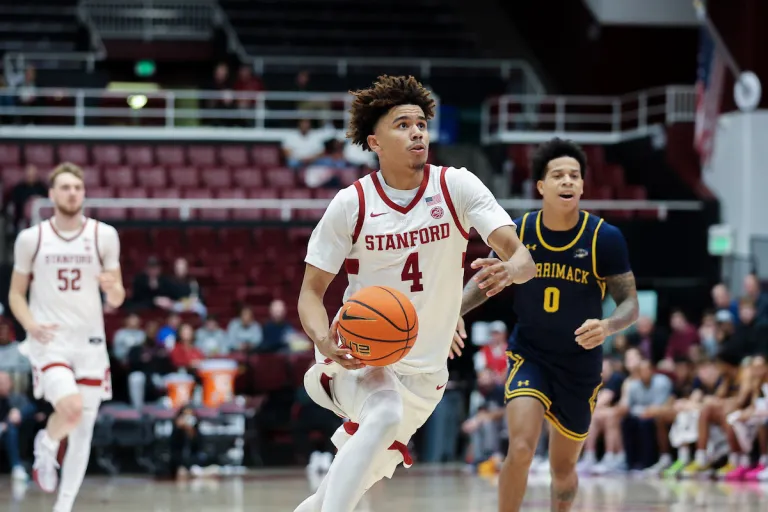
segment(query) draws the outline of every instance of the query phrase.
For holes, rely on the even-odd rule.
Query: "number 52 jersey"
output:
[[[399,374],[434,373],[445,367],[461,306],[465,257],[470,229],[474,227],[486,243],[489,235],[500,226],[515,226],[510,217],[480,180],[468,170],[427,165],[419,189],[399,190],[387,186],[380,171],[369,174],[335,196],[310,238],[305,262],[335,275],[343,264],[349,279],[344,300],[362,288],[377,285],[385,285],[402,291],[414,303],[419,319],[419,335],[413,348],[394,368]]]

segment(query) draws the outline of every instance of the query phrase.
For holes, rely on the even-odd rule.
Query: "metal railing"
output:
[[[159,39],[190,40],[206,40],[211,38],[216,22],[218,3],[214,0],[81,0],[80,8],[88,11],[98,31],[103,38],[138,38],[146,41]]]
[[[145,198],[95,198],[86,200],[85,204],[86,208],[131,209],[162,209],[178,211],[180,220],[189,220],[193,211],[210,209],[253,210],[279,210],[281,221],[292,221],[297,211],[326,209],[331,199],[209,199]],[[699,201],[662,201],[640,200],[584,200],[579,203],[584,209],[596,211],[608,210],[613,211],[651,211],[656,212],[659,220],[664,220],[671,211],[702,211],[703,203]],[[31,223],[35,225],[52,214],[52,203],[46,198],[35,198],[31,206]],[[532,199],[505,199],[497,202],[508,211],[527,211],[541,207],[541,201]]]
[[[79,136],[94,130],[109,138],[105,125],[112,127],[115,134],[138,129],[144,134],[151,130],[176,128],[175,132],[183,136],[183,131],[199,129],[200,125],[229,127],[218,135],[232,137],[232,128],[242,128],[244,138],[265,138],[264,130],[271,130],[276,134],[288,129],[294,130],[299,119],[311,119],[327,125],[332,124],[341,129],[348,125],[352,96],[347,93],[198,91],[184,90],[145,90],[65,89],[46,88],[34,90],[36,100],[30,105],[0,106],[0,117],[14,118],[21,124],[35,123],[33,127],[0,126],[0,137],[27,132],[51,133],[45,127],[60,126],[72,126],[80,130]],[[0,89],[0,105],[17,104],[18,92]],[[430,124],[433,140],[439,136],[439,107]]]
[[[614,97],[507,95],[486,101],[483,106],[481,126],[481,136],[484,144],[499,143],[532,143],[541,142],[555,136],[565,136],[578,142],[594,144],[605,144],[656,133],[654,126],[679,122],[692,122],[695,118],[695,91],[693,86],[667,86]]]
[[[77,17],[81,24],[88,28],[89,34],[91,51],[83,52],[6,52],[3,57],[4,61],[4,73],[10,84],[11,73],[22,73],[28,64],[33,64],[39,68],[48,68],[47,63],[73,62],[84,64],[86,71],[90,73],[94,71],[96,62],[104,60],[107,54],[103,41],[99,34],[87,9],[81,3],[77,9]]]

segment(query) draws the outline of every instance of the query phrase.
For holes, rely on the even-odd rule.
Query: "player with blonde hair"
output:
[[[102,307],[102,291],[109,306],[120,307],[125,297],[119,262],[120,247],[117,231],[111,226],[83,216],[85,192],[83,170],[66,162],[55,169],[49,178],[49,197],[54,206],[54,215],[41,223],[21,231],[15,243],[15,259],[9,296],[11,310],[28,335],[19,350],[31,361],[35,398],[45,398],[55,408],[46,426],[35,438],[33,477],[42,490],[49,493],[56,491],[59,481],[57,456],[60,441],[68,436],[68,446],[61,473],[61,487],[53,512],[70,512],[86,471],[90,453],[93,428],[101,401],[111,398],[111,381]]]

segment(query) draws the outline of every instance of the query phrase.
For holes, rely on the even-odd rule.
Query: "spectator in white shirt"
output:
[[[141,328],[141,322],[140,317],[134,313],[128,316],[125,321],[125,326],[116,331],[114,336],[112,350],[114,357],[121,362],[127,362],[128,353],[132,347],[140,345],[144,342],[146,336],[144,332]]]
[[[205,324],[196,331],[195,338],[195,346],[204,353],[206,357],[211,357],[221,355],[225,355],[229,353],[231,348],[229,344],[227,334],[219,325],[215,317],[209,316],[206,320]]]
[[[252,309],[246,306],[241,309],[238,317],[231,320],[228,326],[228,336],[231,349],[237,351],[244,351],[258,347],[261,343],[263,338],[262,327],[254,320]]]
[[[282,145],[283,152],[288,166],[295,169],[311,164],[318,158],[324,154],[325,148],[324,141],[326,134],[318,130],[312,130],[311,121],[306,119],[301,119],[298,124],[298,130],[290,133],[284,137]]]

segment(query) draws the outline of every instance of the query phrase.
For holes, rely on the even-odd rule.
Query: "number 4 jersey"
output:
[[[305,262],[335,275],[344,264],[349,283],[343,299],[368,286],[385,285],[398,289],[409,297],[416,309],[419,320],[419,335],[414,347],[404,359],[394,365],[396,372],[403,374],[438,371],[445,367],[461,306],[465,255],[470,228],[474,227],[485,241],[494,230],[505,225],[515,226],[510,217],[480,180],[467,170],[426,165],[420,188],[413,190],[397,190],[387,186],[380,172],[371,173],[336,195],[311,235]]]
[[[55,343],[105,345],[103,309],[98,276],[104,270],[114,270],[119,268],[119,241],[117,233],[113,227],[93,219],[84,218],[81,228],[74,232],[60,232],[49,219],[22,231],[16,240],[14,271],[31,276],[29,305],[34,320],[39,324],[58,324]]]

